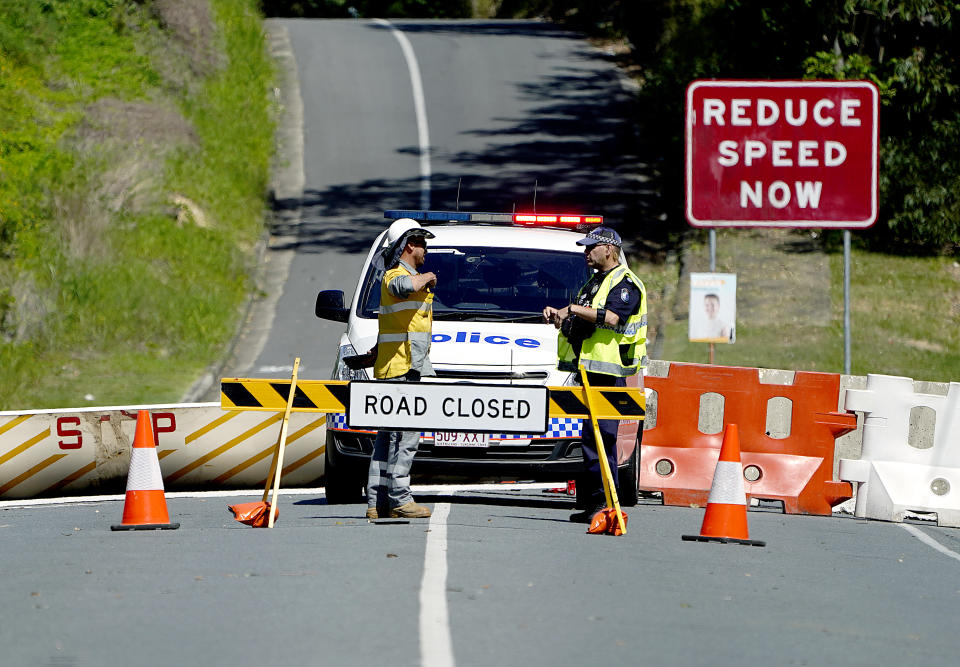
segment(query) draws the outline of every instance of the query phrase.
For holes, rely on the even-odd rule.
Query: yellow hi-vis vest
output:
[[[622,377],[632,376],[646,366],[647,301],[643,282],[624,265],[620,265],[608,273],[602,282],[590,305],[595,309],[605,305],[611,289],[627,275],[640,290],[640,304],[637,312],[615,327],[598,324],[592,334],[582,344],[579,359],[586,371]],[[577,360],[573,346],[561,331],[558,335],[558,369],[572,372],[577,370]]]
[[[387,271],[383,277],[381,284],[380,303],[378,318],[379,330],[377,342],[377,357],[374,367],[374,376],[378,379],[398,377],[408,372],[411,367],[411,340],[420,338],[428,348],[432,329],[432,305],[434,293],[424,290],[412,293],[406,298],[395,297],[388,289],[389,284],[395,277],[414,275],[401,264]]]

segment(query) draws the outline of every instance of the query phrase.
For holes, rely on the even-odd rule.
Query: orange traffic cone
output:
[[[701,529],[699,536],[683,535],[682,540],[687,541],[733,543],[764,547],[766,542],[750,540],[748,533],[746,499],[740,455],[738,428],[736,424],[728,424],[725,428],[722,444]]]
[[[180,524],[170,522],[166,504],[162,479],[148,411],[141,409],[138,413],[134,442],[132,447],[122,524],[110,526],[112,530],[139,530],[178,529]]]

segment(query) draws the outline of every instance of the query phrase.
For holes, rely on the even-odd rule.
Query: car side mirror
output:
[[[347,322],[349,317],[349,310],[344,305],[344,296],[342,291],[338,290],[325,290],[318,293],[315,309],[315,313],[318,318],[331,320],[341,322]]]

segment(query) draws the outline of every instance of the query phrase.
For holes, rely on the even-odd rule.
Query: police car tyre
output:
[[[366,479],[366,471],[342,461],[336,457],[336,446],[333,440],[335,436],[328,432],[326,441],[325,456],[325,470],[324,475],[325,495],[327,504],[354,504],[364,502],[364,486]]]

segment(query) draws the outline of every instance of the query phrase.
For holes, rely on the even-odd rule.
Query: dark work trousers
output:
[[[592,425],[590,419],[584,419],[582,431],[582,452],[584,463],[584,473],[577,481],[577,506],[584,508],[590,508],[606,504],[601,475],[601,468]],[[614,485],[618,483],[618,454],[616,441],[619,420],[598,420],[606,456],[609,463]],[[612,386],[621,387],[626,386],[626,378],[604,374],[588,372],[587,377],[590,386]]]

